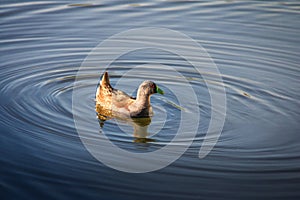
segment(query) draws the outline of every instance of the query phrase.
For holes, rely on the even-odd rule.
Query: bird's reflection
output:
[[[156,140],[149,138],[148,137],[148,127],[151,123],[151,117],[139,118],[123,118],[119,116],[115,115],[109,110],[103,109],[98,103],[96,106],[97,117],[99,121],[100,127],[103,128],[105,121],[113,119],[115,119],[121,122],[123,122],[132,126],[133,128],[133,132],[134,142],[139,143],[144,143],[153,142]]]

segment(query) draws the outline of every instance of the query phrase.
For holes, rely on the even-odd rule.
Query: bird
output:
[[[96,106],[98,111],[101,110],[105,112],[102,112],[106,114],[108,113],[113,116],[137,118],[147,117],[151,117],[153,114],[152,107],[150,103],[150,99],[151,95],[156,93],[160,94],[164,94],[163,90],[158,87],[154,82],[147,80],[143,81],[140,85],[137,92],[137,97],[135,98],[131,96],[120,90],[113,88],[110,83],[108,72],[104,72],[100,83],[97,89],[96,94]]]

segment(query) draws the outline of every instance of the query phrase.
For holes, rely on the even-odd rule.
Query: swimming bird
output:
[[[96,96],[96,103],[99,111],[99,105],[103,111],[104,110],[108,111],[113,115],[125,117],[130,117],[134,118],[141,117],[148,117],[153,115],[152,107],[150,103],[150,96],[155,93],[164,94],[164,93],[154,82],[147,80],[141,83],[138,89],[136,98],[130,96],[124,92],[120,90],[113,88],[110,84],[109,77],[107,72],[105,72],[102,77],[102,79],[97,89]]]

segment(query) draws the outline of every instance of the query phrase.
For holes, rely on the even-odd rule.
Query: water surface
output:
[[[128,4],[121,1],[26,1],[1,1],[0,12],[0,53],[1,57],[0,74],[1,186],[1,198],[6,199],[150,199],[156,198],[175,199],[299,199],[300,167],[299,144],[300,95],[299,91],[300,75],[299,65],[300,61],[300,4],[296,1],[283,2],[273,1],[262,2],[230,1],[205,2],[199,1],[134,1]],[[184,33],[203,46],[211,56],[221,72],[227,95],[227,108],[225,125],[217,144],[207,157],[199,160],[198,153],[206,133],[211,115],[210,96],[202,76],[197,73],[188,62],[172,53],[151,49],[132,52],[121,57],[110,66],[112,86],[116,84],[125,74],[136,66],[143,66],[154,62],[174,67],[187,79],[194,89],[198,98],[201,120],[195,137],[191,146],[182,157],[167,167],[154,172],[138,174],[125,173],[109,168],[94,158],[82,143],[75,128],[72,110],[72,93],[78,69],[91,50],[102,41],[115,34],[134,28],[155,27],[167,28]],[[149,131],[155,141],[146,143],[134,142],[136,138],[132,134],[132,126],[113,120],[106,121],[103,127],[97,126],[96,131],[106,131],[113,142],[128,151],[149,152],[157,150],[165,145],[174,137],[182,110],[175,105],[179,104],[173,93],[163,85],[171,84],[180,85],[180,81],[174,81],[173,75],[159,76],[165,69],[157,67],[156,74],[149,73],[149,67],[138,67],[139,76],[132,76],[128,73],[122,84],[124,90],[133,84],[137,84],[150,77],[160,82],[167,95],[163,97],[155,95],[152,99],[155,114],[149,127]],[[92,123],[98,123],[95,111],[94,93],[101,75],[107,66],[91,67],[87,69],[80,88],[82,96],[82,115],[93,119]],[[87,131],[95,131],[95,127],[85,127]],[[161,119],[166,119],[164,125]]]

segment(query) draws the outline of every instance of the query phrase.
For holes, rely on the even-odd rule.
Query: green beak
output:
[[[164,95],[162,94],[164,94],[163,90],[161,90],[157,85],[156,88],[157,93]]]

